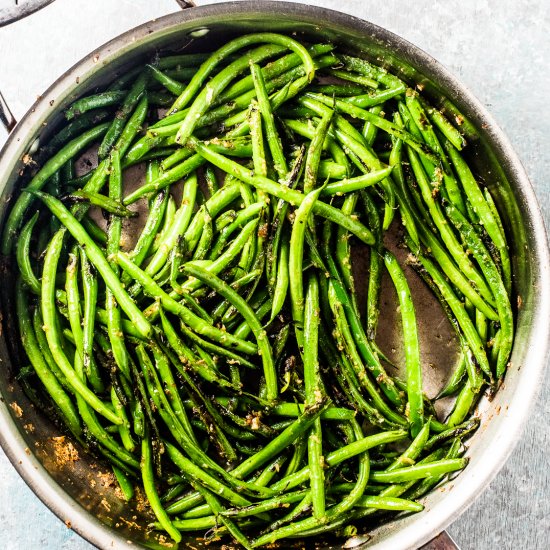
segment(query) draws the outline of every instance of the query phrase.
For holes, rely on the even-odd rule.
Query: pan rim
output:
[[[456,92],[476,114],[476,125],[482,121],[491,146],[507,159],[506,171],[511,183],[531,214],[530,227],[535,243],[533,275],[538,287],[535,294],[538,304],[534,311],[529,337],[524,345],[528,347],[525,360],[530,362],[529,379],[524,375],[519,377],[510,408],[515,414],[509,414],[505,427],[501,427],[493,437],[491,448],[483,450],[487,459],[476,471],[475,477],[468,485],[468,470],[463,473],[466,477],[454,488],[452,499],[446,498],[423,514],[423,520],[416,521],[390,535],[382,542],[371,545],[370,549],[419,547],[447,526],[467,508],[498,473],[515,446],[538,391],[537,381],[542,376],[549,350],[550,325],[545,322],[544,312],[550,309],[550,293],[546,290],[550,285],[550,259],[545,227],[535,194],[527,175],[509,141],[490,114],[471,92],[442,65],[421,49],[388,30],[362,19],[329,9],[301,4],[275,1],[256,2],[245,0],[205,6],[167,15],[127,31],[100,47],[96,51],[108,52],[107,58],[111,61],[125,55],[129,44],[133,45],[159,31],[177,27],[182,22],[189,23],[213,16],[233,15],[237,12],[249,15],[283,14],[305,20],[330,21],[332,26],[369,32],[401,52],[405,51],[410,62],[435,81]],[[46,506],[90,543],[103,548],[123,548],[128,546],[128,541],[114,530],[104,525],[65,493],[33,454],[26,454],[26,444],[5,402],[0,401],[0,444],[15,468],[27,484]],[[74,75],[84,74],[93,69],[95,63],[89,54],[56,80],[20,121],[10,135],[0,154],[0,187],[12,172],[18,159],[17,152],[31,129],[48,117],[49,102],[67,93],[67,83],[73,81]]]

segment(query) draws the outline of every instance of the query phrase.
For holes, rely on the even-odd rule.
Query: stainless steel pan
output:
[[[163,17],[126,33],[93,52],[56,81],[14,129],[0,156],[0,220],[4,219],[23,158],[37,140],[46,141],[62,120],[62,111],[69,101],[103,84],[160,50],[210,50],[235,34],[263,30],[291,33],[312,41],[331,40],[353,53],[377,60],[412,83],[420,84],[435,103],[458,108],[471,124],[470,160],[496,197],[503,214],[513,257],[515,291],[518,295],[517,333],[510,366],[504,385],[492,401],[485,399],[478,408],[483,424],[469,443],[470,466],[460,476],[426,498],[426,511],[379,526],[369,526],[371,548],[397,549],[418,548],[451,523],[480,493],[501,468],[518,439],[538,387],[547,354],[550,326],[548,322],[550,264],[545,229],[530,183],[510,144],[481,104],[436,61],[406,41],[373,24],[333,11],[299,4],[245,1],[195,8]],[[60,435],[59,431],[44,414],[32,407],[15,378],[21,360],[16,353],[8,353],[8,341],[13,335],[9,310],[3,309],[0,337],[0,443],[25,481],[52,511],[90,542],[101,548],[125,548],[130,542],[155,547],[165,543],[142,527],[151,519],[140,499],[130,507],[122,504],[107,469]],[[419,305],[427,390],[435,393],[455,361],[453,339],[438,307],[421,285],[415,284],[414,292]],[[387,350],[399,346],[393,320],[393,296],[389,291],[384,296],[385,312],[380,344]],[[4,269],[0,287],[4,296],[12,292],[12,276]],[[357,538],[347,543],[347,547],[360,545],[365,539]],[[183,545],[198,546],[198,541],[189,538]]]

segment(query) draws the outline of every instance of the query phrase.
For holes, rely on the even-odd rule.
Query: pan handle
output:
[[[177,4],[183,9],[191,8],[196,6],[195,2],[192,0],[176,0]]]
[[[16,124],[16,120],[12,113],[3,96],[0,90],[0,122],[4,127],[9,134]]]
[[[442,532],[425,545],[418,550],[460,550],[458,546],[452,538],[446,531],[442,531]]]

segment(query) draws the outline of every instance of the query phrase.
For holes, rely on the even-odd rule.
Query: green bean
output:
[[[257,226],[257,220],[251,220],[242,230],[239,235],[235,238],[222,255],[212,262],[208,261],[202,265],[209,273],[217,274],[224,270],[235,258],[237,254],[242,248],[251,234]],[[177,298],[183,292],[192,292],[197,290],[202,284],[199,280],[190,278],[182,284],[178,290],[170,294],[170,298]],[[147,317],[152,318],[153,310],[145,312]]]
[[[346,155],[339,145],[335,141],[330,128],[326,137],[322,145],[323,151],[328,150],[335,161],[346,168],[346,176],[348,176],[350,171],[348,159]],[[283,122],[289,129],[298,134],[309,139],[310,141],[314,139],[316,134],[315,128],[313,124],[313,120],[310,120],[306,123],[298,120],[284,119]],[[329,110],[321,116],[327,115],[327,118],[330,114]]]
[[[49,347],[55,361],[68,382],[76,393],[81,396],[93,409],[116,425],[121,423],[119,417],[108,408],[84,383],[75,373],[63,349],[60,334],[58,328],[57,312],[55,306],[55,274],[66,232],[62,230],[55,234],[48,248],[45,258],[42,279],[42,292],[41,299],[44,327]]]
[[[321,196],[341,195],[354,192],[377,184],[388,177],[392,171],[392,167],[388,167],[380,170],[374,171],[352,178],[346,178],[336,182],[328,183],[321,192]]]
[[[323,389],[320,380],[320,370],[318,356],[319,293],[319,286],[315,275],[311,274],[308,278],[304,318],[304,348],[303,355],[306,404],[311,406],[322,399]],[[323,456],[321,418],[316,418],[308,438],[308,462],[311,474],[311,491],[314,517],[319,518],[325,517],[325,478],[323,468],[324,460]]]
[[[142,285],[145,293],[159,299],[163,307],[175,314],[181,317],[182,321],[197,332],[219,342],[223,345],[232,346],[238,351],[254,354],[257,348],[252,344],[239,339],[214,327],[193,313],[187,308],[173,299],[156,284],[153,279],[135,265],[124,252],[118,252],[115,258],[116,262]]]
[[[435,235],[427,228],[418,223],[418,227],[422,240],[449,279],[465,297],[467,297],[475,306],[478,309],[491,320],[498,320],[498,315],[478,293],[473,287],[462,271],[457,268],[451,256],[445,250]],[[417,245],[410,249],[414,251],[419,250]]]
[[[469,379],[468,379],[458,395],[451,413],[445,423],[450,427],[456,426],[462,423],[474,405],[480,394],[480,388],[473,387]]]
[[[344,348],[354,375],[361,387],[365,389],[371,398],[376,409],[385,417],[392,422],[398,425],[405,425],[406,421],[402,416],[393,410],[387,405],[369,377],[356,348],[349,326],[346,321],[345,313],[341,305],[338,301],[334,289],[333,281],[331,280],[329,284],[329,298],[330,306],[333,312],[335,327],[335,336],[340,346]]]
[[[283,73],[301,64],[303,59],[295,53],[291,53],[269,63],[261,69],[265,81],[268,82]],[[249,90],[253,90],[254,86],[252,75],[248,75],[226,89],[219,97],[217,103],[226,102],[235,98]],[[307,48],[313,60],[324,54],[331,52],[334,47],[329,44],[317,44]]]
[[[425,446],[425,450],[428,451],[443,442],[449,439],[462,439],[469,435],[473,432],[476,431],[480,424],[481,420],[475,417],[463,423],[462,423],[433,436],[433,437],[428,440]]]
[[[315,405],[305,408],[303,413],[287,428],[272,440],[260,451],[243,462],[230,473],[239,478],[245,477],[258,468],[275,455],[279,453],[294,441],[302,434],[308,430],[326,407],[328,403],[327,401],[318,401]]]
[[[178,544],[181,540],[181,534],[172,522],[163,507],[155,487],[151,443],[147,438],[142,441],[142,452],[141,467],[142,479],[145,493],[153,511],[162,526]]]
[[[240,192],[239,184],[235,183],[225,185],[202,205],[198,213],[193,218],[187,230],[184,235],[184,240],[190,254],[195,248],[200,238],[204,221],[204,216],[208,215],[214,218],[225,208],[236,199]]]
[[[244,69],[249,59],[253,62],[257,60],[249,53],[247,57],[244,56],[221,71],[214,77],[210,81],[196,97],[178,131],[176,141],[181,144],[186,142],[191,135],[198,119],[206,110],[211,103],[236,75]],[[311,82],[315,74],[315,70],[311,56],[303,46],[294,40],[285,36],[272,33],[260,33],[255,35],[251,34],[244,37],[235,39],[222,48],[227,51],[236,45],[238,50],[242,45],[262,42],[270,43],[272,53],[277,53],[278,48],[273,47],[276,44],[292,50],[300,56],[306,70],[306,76],[302,77],[304,85]],[[186,105],[179,97],[171,111],[178,110]],[[200,81],[202,68],[194,76],[189,86],[191,87],[194,80]],[[220,50],[210,58],[215,60]]]
[[[161,309],[161,316],[162,326],[170,346],[176,353],[181,364],[194,370],[200,377],[209,382],[216,383],[223,388],[232,388],[238,390],[232,383],[226,380],[215,370],[210,368],[207,362],[201,362],[195,357],[193,353],[178,336],[175,330]],[[176,365],[176,369],[181,370],[181,366]]]
[[[221,295],[232,303],[250,326],[256,338],[258,346],[258,352],[261,356],[267,388],[267,397],[268,401],[273,401],[278,397],[277,380],[273,362],[271,347],[266,334],[254,312],[238,293],[220,279],[203,268],[190,264],[188,264],[183,267],[183,272],[189,275],[197,278],[215,290]]]
[[[312,517],[276,530],[255,540],[252,545],[254,547],[260,546],[268,542],[273,542],[281,538],[295,534],[333,521],[344,514],[353,507],[362,496],[369,480],[370,468],[369,454],[365,451],[361,456],[359,462],[359,469],[357,481],[351,492],[337,504],[328,509],[325,516],[321,518]],[[360,433],[360,429],[357,424],[356,430]]]
[[[359,74],[355,74],[339,69],[327,69],[325,72],[340,79],[355,83],[361,85],[361,89],[368,88],[377,88],[379,84],[376,80],[363,76]]]
[[[339,59],[343,62],[345,68],[349,70],[372,79],[386,87],[394,87],[400,84],[404,85],[400,79],[383,68],[376,66],[364,59],[359,58],[346,55],[339,55]]]
[[[320,85],[310,86],[308,89],[315,93],[321,93],[327,95],[332,95],[344,98],[354,96],[360,94],[364,92],[364,88],[360,86],[355,86],[352,84],[318,84]]]
[[[49,348],[46,336],[43,327],[43,319],[40,304],[38,304],[34,311],[32,320],[34,331],[40,352],[47,365],[58,381],[69,393],[73,393],[73,389],[59,368],[53,357]]]
[[[161,497],[161,502],[164,504],[174,501],[178,497],[187,489],[187,484],[184,482],[172,485]],[[181,476],[177,476],[178,478],[183,479]]]
[[[408,88],[405,97],[405,102],[426,144],[435,152],[440,156],[443,170],[442,178],[446,193],[448,194],[449,199],[462,213],[466,213],[466,208],[458,183],[452,174],[449,162],[426,113],[423,108],[418,98],[418,93]]]
[[[359,119],[370,122],[382,130],[402,140],[416,152],[437,165],[438,159],[430,149],[413,137],[410,133],[403,130],[391,122],[364,109],[338,99],[333,100],[330,98],[321,94],[314,94],[306,91],[304,97],[316,100],[329,106],[334,105],[337,111],[345,113]]]
[[[76,219],[63,205],[60,201],[44,193],[37,192],[35,193],[61,222],[78,242],[81,246],[85,247],[87,257],[91,261],[102,276],[107,286],[112,292],[118,303],[123,310],[134,323],[142,335],[147,338],[150,334],[152,329],[149,322],[128,295],[103,254],[99,248]]]
[[[390,401],[398,407],[402,406],[402,397],[396,389],[394,383],[388,376],[369,344],[359,319],[341,283],[336,276],[335,267],[329,256],[327,249],[325,256],[328,261],[330,270],[333,277],[330,282],[330,290],[338,300],[345,313],[343,320],[347,320],[351,330],[355,344],[365,363]],[[328,240],[324,245],[328,245]]]
[[[120,488],[124,498],[128,503],[133,497],[134,495],[134,488],[132,483],[126,474],[122,469],[118,467],[113,465],[112,469]]]
[[[152,136],[147,134],[137,141],[127,150],[122,163],[123,168],[126,168],[144,159],[151,151],[153,149],[164,143],[165,139],[164,136]]]
[[[149,64],[145,66],[150,72],[152,77],[158,82],[165,88],[174,95],[178,96],[185,90],[185,85],[175,80],[162,71],[156,67]]]
[[[225,508],[220,503],[218,498],[213,493],[196,483],[192,483],[195,487],[204,497],[207,503],[216,516],[220,518],[221,523],[225,526],[231,537],[247,550],[251,549],[249,541],[236,524],[230,518],[223,515]]]
[[[317,179],[317,174],[321,158],[322,148],[329,130],[332,121],[333,111],[324,114],[316,128],[316,132],[310,144],[306,160],[304,179],[304,193],[309,193],[314,189]]]
[[[193,462],[185,457],[176,447],[167,442],[165,444],[168,455],[174,463],[185,475],[197,480],[203,485],[207,487],[228,501],[236,506],[248,506],[251,502],[234,491],[228,488],[199,467]]]
[[[244,339],[248,337],[252,330],[249,324],[244,320],[243,323],[237,327],[237,328],[234,332],[234,336]],[[272,303],[270,299],[268,299],[259,307],[258,307],[255,313],[259,320],[261,320],[270,312],[272,307]]]
[[[76,437],[80,437],[82,433],[82,429],[80,419],[74,405],[45,360],[40,349],[31,321],[27,294],[22,284],[21,280],[17,280],[16,305],[19,328],[22,344],[34,370],[50,396],[60,411],[69,429]]]
[[[39,216],[39,212],[36,212],[30,220],[25,225],[22,230],[19,238],[16,244],[16,258],[22,280],[31,291],[35,294],[40,295],[41,291],[41,285],[34,272],[31,264],[30,251],[30,243],[32,236],[32,232]]]
[[[89,357],[89,361],[84,366],[84,351],[83,340],[82,319],[80,309],[80,300],[78,284],[78,260],[76,247],[75,246],[69,255],[69,260],[66,270],[66,281],[65,285],[67,300],[69,322],[73,336],[75,341],[76,349],[75,361],[79,361],[79,366],[74,366],[77,372],[84,370],[89,381],[96,392],[100,393],[104,391],[104,385],[102,381],[93,357]]]
[[[365,139],[346,119],[339,115],[335,116],[336,127],[334,132],[337,138],[345,148],[350,150],[352,159],[362,172],[367,172],[367,168],[374,170],[378,170],[385,167],[368,145]],[[384,221],[384,229],[388,228],[393,218],[394,206],[395,200],[393,188],[393,184],[389,178],[385,178],[381,180],[381,185],[384,190],[386,203]],[[317,113],[323,115],[331,111],[330,109],[316,98],[313,94],[306,95],[300,99],[300,103]]]
[[[58,171],[68,160],[73,158],[88,146],[104,134],[109,126],[108,122],[95,127],[76,138],[71,141],[50,159],[45,164],[33,178],[26,188],[29,191],[36,191],[41,189],[52,175]],[[10,212],[4,228],[2,240],[2,252],[5,256],[10,252],[14,245],[13,240],[17,236],[25,214],[27,210],[34,198],[31,193],[23,193],[17,199]]]
[[[144,376],[145,386],[154,406],[170,432],[174,438],[185,452],[204,466],[219,471],[219,466],[206,456],[196,444],[187,431],[174,411],[163,388],[157,373],[144,346],[141,344],[136,347],[137,357]]]
[[[330,406],[321,414],[321,420],[331,420],[340,421],[349,420],[355,418],[356,412],[350,409]],[[269,413],[273,415],[280,416],[296,417],[304,411],[304,405],[295,403],[289,403],[283,402],[275,406]]]
[[[236,229],[241,227],[261,213],[264,207],[264,203],[260,202],[256,202],[244,208],[235,216],[232,222],[222,229],[218,238],[209,255],[210,259],[214,259],[218,258],[223,248],[226,244],[229,238]]]
[[[162,160],[161,165],[162,170],[165,171],[192,156],[193,152],[190,148],[182,148],[176,150],[170,155]]]
[[[441,235],[443,241],[454,259],[460,267],[463,272],[475,286],[475,287],[487,302],[492,305],[494,304],[494,298],[484,279],[478,272],[473,265],[446,221],[440,207],[435,201],[433,195],[433,189],[429,183],[414,151],[408,150],[409,159],[416,178],[417,182],[421,189],[422,195],[428,206],[429,211]]]
[[[286,102],[290,100],[299,94],[307,83],[307,75],[305,67],[290,71],[285,75],[281,75],[281,80],[287,83],[271,96],[270,100],[273,110],[277,110]],[[227,133],[227,136],[234,137],[245,135],[249,132],[250,128],[246,119],[246,112],[242,111],[226,119],[226,126],[235,126],[232,130]],[[321,68],[334,64],[335,58],[331,55],[324,56],[314,62],[314,68]],[[294,80],[294,76],[300,77]]]
[[[214,152],[207,146],[195,140],[191,142],[195,148],[206,160],[258,189],[282,199],[293,205],[298,206],[304,201],[305,197],[302,193],[287,188],[269,179],[254,175],[238,164]],[[343,226],[367,244],[373,244],[373,239],[372,235],[368,229],[357,221],[346,217],[338,210],[318,200],[313,207],[313,212]]]
[[[304,535],[310,536],[322,533],[326,529],[332,530],[338,528],[351,520],[358,520],[373,514],[376,511],[372,509],[359,509],[322,528],[316,530],[314,529],[307,531]],[[417,482],[414,480],[406,483],[389,485],[388,488],[380,492],[379,496],[383,498],[392,498],[400,496],[412,487]],[[443,456],[442,449],[425,458],[420,463],[425,464],[437,460]]]
[[[183,236],[189,225],[195,204],[196,194],[198,186],[198,179],[194,172],[184,183],[184,188],[181,207],[177,211],[171,225],[164,235],[155,254],[147,266],[145,271],[148,275],[155,276],[164,265],[168,257],[169,252],[175,245],[178,239]]]
[[[260,68],[257,64],[251,63],[250,68],[255,90],[258,103],[258,108],[261,114],[266,135],[266,139],[272,155],[275,170],[281,180],[286,177],[288,168],[284,154],[281,141],[275,125],[275,121],[268,94],[262,72]],[[260,173],[259,175],[268,175]]]
[[[121,316],[119,306],[111,289],[106,289],[105,307],[107,314],[107,330],[112,349],[114,359],[117,366],[127,379],[130,379],[130,373],[128,363],[128,354],[124,340],[124,336],[121,327]],[[119,202],[122,197],[122,176],[120,164],[120,157],[118,150],[114,149],[111,155],[111,171],[109,179],[109,199]],[[122,221],[119,216],[113,215],[110,219],[108,227],[108,239],[106,247],[106,254],[109,259],[118,252],[122,229]],[[119,270],[117,266],[111,266],[115,276],[119,276]]]
[[[276,275],[276,281],[272,301],[271,315],[268,324],[278,315],[285,303],[287,296],[290,278],[289,271],[289,266],[290,242],[287,238],[283,237],[280,247]]]
[[[456,318],[463,332],[467,342],[479,365],[489,378],[492,379],[491,371],[484,348],[484,346],[472,322],[467,314],[464,310],[463,305],[458,299],[447,281],[443,277],[432,262],[422,254],[417,254],[417,258],[433,280],[435,284],[439,289],[444,299],[448,304]]]
[[[118,414],[123,423],[118,426],[118,432],[124,447],[130,453],[135,451],[136,445],[132,438],[130,431],[130,423],[123,404],[117,395],[113,385],[111,388],[111,401],[114,409]]]
[[[409,204],[407,187],[405,175],[403,169],[403,162],[402,155],[403,141],[392,136],[392,148],[389,159],[389,163],[393,168],[393,178],[396,183],[395,192],[399,202],[399,207],[403,224],[414,243],[418,244],[419,240],[418,233],[412,211],[412,204]],[[398,111],[394,115],[394,121],[399,127],[403,127],[403,121]]]
[[[144,73],[137,78],[126,96],[119,109],[117,115],[113,121],[109,126],[107,131],[99,147],[98,156],[101,160],[105,158],[122,135],[128,119],[134,108],[144,93],[146,88],[147,78]]]
[[[441,390],[437,396],[437,400],[438,399],[452,395],[455,393],[463,386],[464,376],[466,374],[466,370],[467,360],[466,355],[462,352],[458,361],[448,381],[443,389]]]
[[[156,65],[161,69],[182,68],[190,67],[194,71],[199,63],[203,62],[209,58],[210,54],[206,53],[197,53],[193,54],[185,53],[183,54],[173,55],[160,58],[156,61]]]
[[[167,203],[164,215],[164,219],[159,222],[160,225],[157,233],[154,237],[153,242],[151,246],[150,252],[153,253],[158,249],[159,244],[163,240],[164,236],[169,230],[173,222],[175,214],[177,210],[177,206],[175,201],[172,195],[168,193]],[[134,288],[130,289],[130,294],[133,294]],[[135,292],[138,292],[139,288],[135,288]]]
[[[241,508],[236,508],[227,510],[222,513],[223,516],[240,518],[258,514],[259,513],[274,510],[280,508],[284,508],[293,503],[300,501],[308,491],[300,490],[286,495],[282,495],[255,505]]]
[[[259,35],[247,35],[230,41],[208,57],[193,76],[185,90],[177,99],[168,112],[182,111],[196,95],[208,77],[219,63],[238,50],[255,43],[264,42]],[[257,62],[269,57],[283,50],[283,48],[275,47],[264,47],[256,49],[253,59]],[[232,62],[233,67],[231,71],[233,76],[239,73],[240,64],[235,67],[235,62]],[[208,103],[212,103],[213,97]]]
[[[448,459],[437,461],[427,464],[417,465],[406,468],[402,468],[389,472],[372,472],[370,478],[372,481],[380,483],[403,483],[411,480],[422,479],[426,477],[439,475],[463,469],[468,464],[468,459],[464,458],[460,459]]]
[[[428,105],[422,100],[421,101],[431,121],[452,145],[459,151],[465,147],[467,143],[464,137],[449,121],[443,114],[442,112]]]
[[[322,188],[319,188],[308,193],[296,211],[294,218],[290,240],[288,265],[289,275],[289,285],[291,301],[292,314],[297,342],[301,351],[303,347],[304,312],[304,294],[302,274],[303,268],[303,254],[305,234],[309,221],[310,215],[314,208]]]
[[[86,373],[92,372],[94,334],[98,287],[98,283],[91,265],[83,248],[80,248],[81,274],[84,301],[83,308],[82,331],[82,356],[84,369]]]
[[[359,383],[353,369],[351,361],[345,354],[338,356],[335,346],[327,337],[321,324],[320,336],[323,353],[328,361],[334,374],[343,391],[349,396],[350,405],[357,411],[361,412],[373,425],[379,426],[396,425],[386,421],[379,411],[373,406],[366,401],[359,387]],[[343,337],[339,331],[334,332],[335,343],[340,348],[344,348]],[[403,419],[400,423],[404,425],[407,422]]]
[[[234,464],[237,460],[237,453],[234,447],[229,440],[228,436],[235,438],[241,435],[239,430],[228,426],[217,410],[205,395],[201,388],[192,379],[188,374],[185,369],[179,371],[182,379],[187,387],[188,393],[193,404],[193,411],[198,415],[204,426],[210,440],[215,446],[220,456],[225,460],[228,465]],[[177,360],[171,358],[172,364],[177,364]],[[165,353],[170,353],[167,349]]]
[[[383,444],[402,440],[407,437],[407,432],[403,430],[395,430],[393,431],[383,432],[370,436],[364,437],[346,445],[335,451],[333,451],[325,456],[325,463],[328,468],[334,467],[370,449]],[[292,475],[282,479],[270,486],[273,491],[287,491],[305,482],[310,476],[310,471],[308,465],[306,467]]]
[[[383,510],[397,510],[411,512],[418,512],[424,509],[424,505],[414,502],[413,500],[391,497],[369,496],[365,496],[357,501],[356,506],[362,508],[371,508]]]
[[[219,185],[217,179],[216,173],[214,169],[211,165],[207,165],[204,172],[204,176],[206,181],[207,187],[211,198],[219,189]]]
[[[101,446],[108,452],[110,457],[116,459],[116,464],[130,472],[139,467],[139,462],[135,459],[133,455],[120,446],[103,427],[98,420],[93,410],[88,405],[81,396],[77,394],[76,398],[79,412],[86,426],[88,434],[94,437]],[[120,424],[123,421],[117,416]]]
[[[353,105],[364,109],[370,107],[377,107],[394,98],[401,95],[405,90],[405,86],[403,83],[391,88],[372,90],[361,94],[342,98],[342,100]],[[374,113],[374,114],[378,115],[378,113]]]
[[[457,209],[449,206],[446,210],[451,221],[460,232],[474,257],[483,270],[495,299],[500,322],[501,332],[500,346],[496,368],[496,375],[499,379],[505,372],[511,350],[513,338],[513,316],[506,288],[495,265],[482,241],[473,227]]]
[[[429,477],[422,480],[414,490],[407,494],[407,498],[414,499],[419,498],[439,484],[445,476],[445,474],[433,477]],[[458,458],[460,454],[461,442],[459,438],[455,438],[446,456],[447,459]]]
[[[68,198],[77,201],[85,201],[92,205],[96,206],[109,213],[116,215],[116,216],[128,218],[138,216],[137,212],[132,211],[124,206],[118,201],[104,195],[97,193],[88,192],[82,190],[78,191],[75,191],[70,194]]]
[[[350,235],[348,231],[339,226],[336,232],[335,257],[337,264],[339,268],[342,280],[349,294],[354,309],[358,314],[358,308],[356,298],[354,280],[352,272],[351,255],[351,250],[349,242]],[[342,213],[348,216],[353,216],[358,197],[358,193],[350,193],[345,198],[342,204],[341,209]]]
[[[82,218],[81,223],[85,229],[90,235],[98,244],[105,245],[107,241],[107,236],[104,230],[91,218],[87,215]]]
[[[125,197],[123,201],[124,206],[132,204],[145,195],[159,191],[169,186],[175,182],[192,173],[204,163],[204,161],[201,156],[195,154],[177,166],[159,175],[158,178],[138,188],[133,192]]]
[[[390,464],[385,470],[387,472],[391,472],[399,469],[402,467],[414,464],[417,457],[427,449],[426,447],[430,432],[430,423],[428,420],[420,429],[409,447]]]
[[[422,373],[415,311],[408,283],[395,257],[387,249],[384,254],[384,262],[394,284],[399,300],[402,322],[405,351],[407,379],[408,410],[412,436],[416,437],[422,427],[424,420],[422,389]]]
[[[244,366],[254,370],[258,367],[253,363],[247,360],[241,356],[225,348],[209,343],[195,334],[182,322],[180,324],[183,334],[190,340],[201,347],[202,349],[215,355],[229,358],[232,364]]]
[[[84,113],[59,130],[56,134],[52,135],[48,142],[41,147],[35,159],[38,163],[42,163],[43,160],[55,153],[68,142],[74,138],[82,134],[91,127],[103,122],[112,115],[108,109],[98,109],[93,111]]]
[[[512,283],[511,264],[504,228],[494,201],[487,187],[484,191],[484,195],[487,203],[490,209],[501,234],[504,245],[499,249],[504,282],[509,295],[511,295],[512,289]]]
[[[369,221],[369,225],[375,237],[376,242],[370,252],[369,259],[369,270],[367,292],[366,319],[366,335],[372,343],[375,339],[380,311],[379,303],[380,299],[382,275],[382,242],[381,221],[376,206],[368,193],[361,193],[361,197],[365,206],[365,210]]]
[[[309,490],[300,502],[299,502],[297,506],[280,519],[270,524],[263,532],[270,532],[275,530],[285,524],[293,521],[299,517],[307,510],[311,507],[311,493]]]
[[[171,371],[169,361],[159,347],[155,346],[151,346],[156,368],[162,381],[164,389],[173,410],[180,423],[186,431],[192,441],[196,444],[197,441],[186,413],[179,393],[177,384]]]
[[[169,194],[165,191],[161,191],[151,200],[150,212],[145,225],[133,249],[130,254],[133,262],[139,267],[148,255],[154,240],[160,228],[168,202]],[[122,274],[122,282],[127,284],[130,280],[126,274]],[[148,165],[151,166],[151,171],[156,171],[155,164],[156,163],[152,162]]]
[[[395,75],[363,59],[340,54],[332,44],[303,45],[288,36],[271,33],[241,35],[212,53],[156,57],[68,106],[65,126],[34,154],[35,174],[23,175],[29,188],[15,201],[1,243],[8,266],[15,268],[15,302],[26,361],[17,378],[78,437],[110,462],[124,498],[132,499],[135,477],[158,519],[152,526],[181,541],[181,532],[210,529],[204,540],[229,536],[246,548],[338,531],[351,536],[362,518],[423,510],[416,500],[468,463],[461,443],[480,423],[471,413],[486,386],[503,380],[514,336],[511,262],[502,221],[488,189],[479,183],[461,153],[466,145],[461,115],[444,100],[446,116]],[[423,393],[416,312],[403,265],[386,248],[386,234],[397,211],[405,228],[406,259],[436,298],[456,333],[461,355],[444,389],[433,399]],[[406,377],[389,376],[384,363],[397,368],[375,341],[381,306],[383,261],[396,291],[402,325]],[[437,420],[435,400],[458,393],[446,423]],[[149,200],[145,224],[122,223],[144,209],[130,206],[141,199]],[[365,261],[370,265],[365,299],[356,279]],[[123,195],[123,181],[132,182],[144,166],[146,180]],[[77,177],[79,168],[91,164],[99,141],[98,166]],[[107,219],[106,227],[95,222],[97,211]]]
[[[232,140],[220,140],[216,138],[208,141],[209,145],[219,153],[237,157],[248,158],[252,156],[252,150],[250,140],[246,138],[239,138]],[[182,161],[192,156],[193,154],[193,150],[189,148],[186,147],[178,149],[162,161],[162,167],[165,171]]]

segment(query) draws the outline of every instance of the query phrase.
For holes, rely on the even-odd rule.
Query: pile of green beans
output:
[[[483,391],[496,389],[505,374],[513,340],[511,264],[503,226],[490,192],[476,178],[463,154],[466,144],[459,117],[449,119],[398,77],[363,59],[346,55],[330,44],[303,44],[279,33],[241,35],[211,54],[188,54],[159,57],[67,107],[65,124],[38,153],[37,163],[25,171],[2,232],[2,253],[16,275],[15,309],[21,345],[31,366],[20,373],[40,404],[58,418],[74,438],[109,462],[128,502],[140,485],[156,518],[154,526],[179,542],[186,531],[210,538],[227,537],[250,549],[283,539],[327,534],[348,535],[386,516],[423,510],[419,499],[467,463],[463,441],[480,425],[473,411]],[[438,396],[424,394],[416,304],[408,282],[419,275],[434,293],[456,333],[461,355],[454,372]],[[376,339],[383,276],[396,287],[402,332],[403,380],[380,349]],[[137,164],[145,166],[145,181],[128,193],[124,184],[128,169]],[[388,229],[398,223],[408,258],[389,250]],[[436,417],[435,400],[455,395],[454,406],[446,419]],[[83,154],[95,161],[87,173],[74,173]],[[366,279],[355,277],[359,263],[368,266]],[[144,220],[138,231],[131,220],[139,214]]]

